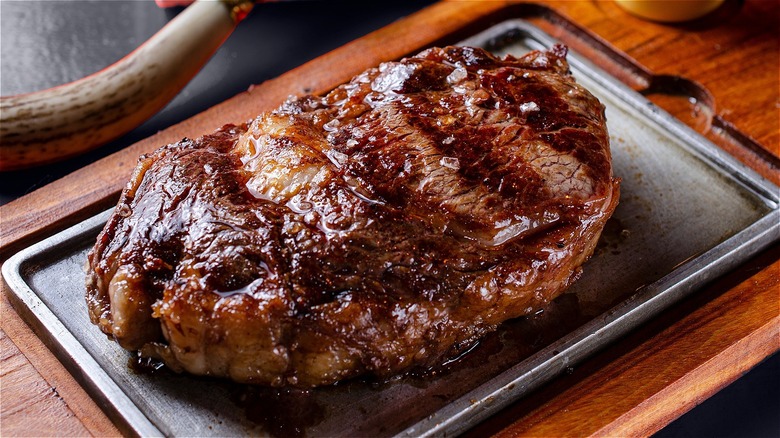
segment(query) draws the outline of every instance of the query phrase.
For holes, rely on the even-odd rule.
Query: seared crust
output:
[[[603,227],[618,202],[618,184],[613,178],[603,106],[570,77],[563,46],[550,51],[499,59],[480,49],[453,47],[429,49],[419,55],[371,69],[323,97],[292,98],[273,113],[262,114],[248,126],[226,126],[215,134],[167,146],[143,158],[89,257],[87,300],[92,321],[126,348],[161,358],[174,369],[261,384],[312,387],[367,373],[387,377],[417,366],[431,366],[473,342],[503,321],[535,311],[570,286],[594,248]]]

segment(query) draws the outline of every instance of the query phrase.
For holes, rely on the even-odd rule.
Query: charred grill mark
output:
[[[144,158],[90,256],[88,295],[91,319],[128,348],[146,347],[171,365],[198,374],[222,375],[244,382],[312,387],[367,372],[382,376],[432,364],[504,321],[544,304],[570,283],[616,203],[602,106],[568,77],[564,49],[501,60],[479,49],[448,47],[370,69],[323,97],[307,96],[286,101],[277,111],[261,115],[249,126],[228,126],[212,135],[167,146]],[[134,302],[144,305],[133,320],[146,327],[152,318],[161,324],[145,331],[111,318],[128,316]],[[119,289],[119,307],[110,303],[108,287]]]

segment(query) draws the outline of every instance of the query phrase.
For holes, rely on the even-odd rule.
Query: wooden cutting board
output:
[[[525,18],[589,58],[709,138],[713,142],[776,184],[780,183],[780,78],[780,47],[776,21],[780,13],[780,2],[759,0],[729,0],[718,11],[696,22],[674,26],[647,22],[626,14],[612,2],[539,1],[532,2],[454,1],[441,2],[342,47],[273,80],[261,84],[209,110],[1,207],[0,259],[4,260],[17,250],[111,206],[127,179],[139,155],[186,136],[196,137],[229,122],[248,120],[262,110],[273,109],[290,94],[322,93],[368,67],[415,52],[427,46],[455,42],[493,24],[511,18]],[[536,436],[649,434],[663,427],[780,348],[780,245],[775,245],[575,369],[528,397],[522,399],[470,432],[473,436],[523,434]],[[2,359],[2,435],[116,435],[120,433],[8,304],[5,282],[0,304]]]

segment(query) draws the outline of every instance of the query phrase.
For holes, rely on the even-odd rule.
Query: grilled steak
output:
[[[91,320],[125,347],[162,360],[173,369],[261,384],[312,387],[363,374],[385,377],[438,363],[471,344],[505,320],[534,312],[558,295],[578,277],[618,199],[618,183],[613,179],[603,105],[569,76],[565,47],[557,46],[550,51],[500,59],[480,49],[461,47],[433,48],[399,62],[389,62],[368,70],[323,97],[290,98],[278,110],[261,115],[249,125],[229,126],[197,140],[186,139],[143,157],[88,259],[87,299]]]

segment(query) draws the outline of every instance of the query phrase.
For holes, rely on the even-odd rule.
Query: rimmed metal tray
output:
[[[616,175],[622,178],[621,202],[582,278],[572,288],[538,315],[512,321],[484,340],[469,354],[424,376],[405,376],[389,382],[350,381],[331,387],[304,392],[258,388],[167,372],[137,373],[128,364],[132,355],[106,339],[89,321],[84,300],[85,256],[109,215],[105,212],[13,255],[3,266],[3,273],[14,294],[15,306],[41,337],[119,425],[132,434],[179,436],[288,435],[331,436],[417,436],[458,434],[645,321],[701,285],[723,273],[780,238],[779,189],[715,147],[711,143],[580,56],[569,55],[574,76],[606,105]],[[463,44],[483,46],[496,53],[521,55],[529,50],[552,46],[554,39],[522,20],[509,20],[467,40]]]

